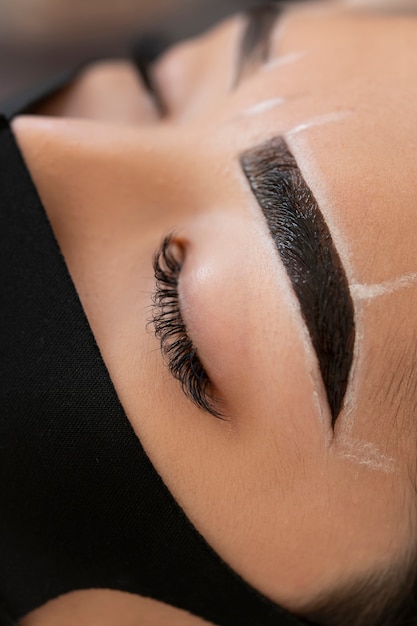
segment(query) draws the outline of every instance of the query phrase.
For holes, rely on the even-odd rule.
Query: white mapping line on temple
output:
[[[286,131],[285,135],[290,136],[298,133],[313,127],[324,125],[328,123],[340,121],[344,119],[352,113],[346,110],[344,111],[338,111],[322,115],[303,122],[287,131]]]
[[[375,445],[369,442],[347,438],[342,438],[339,445],[341,446],[340,456],[345,459],[352,461],[375,471],[382,471],[388,473],[392,473],[398,470],[395,460],[391,457],[382,453]]]
[[[306,56],[306,51],[298,51],[300,52],[295,52],[287,54],[272,60],[263,65],[261,69],[262,72],[268,72],[277,68],[293,63]]]
[[[350,291],[353,298],[364,300],[372,299],[384,295],[392,293],[401,289],[407,288],[416,284],[417,282],[417,273],[412,273],[401,276],[397,279],[376,284],[354,284],[350,285]]]
[[[275,108],[281,105],[285,102],[285,99],[277,97],[272,99],[265,100],[245,110],[242,114],[248,116],[260,114]]]

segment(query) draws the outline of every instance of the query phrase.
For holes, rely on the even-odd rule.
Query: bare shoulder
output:
[[[140,596],[111,590],[83,590],[66,594],[49,602],[41,607],[30,613],[20,621],[20,626],[54,626],[58,623],[62,626],[71,626],[75,623],[79,626],[139,626],[210,626],[210,623],[187,612],[154,600]]]

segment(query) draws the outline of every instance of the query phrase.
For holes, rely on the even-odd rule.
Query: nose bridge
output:
[[[138,136],[137,145],[138,156],[135,166],[137,173],[137,185],[143,185],[141,196],[162,216],[174,219],[183,217],[203,211],[209,211],[212,206],[216,204],[219,193],[213,166],[216,159],[211,150],[206,149],[202,138],[191,129],[184,127],[164,128],[157,131],[145,133],[142,137]]]
[[[127,127],[87,122],[22,118],[13,126],[27,164],[48,214],[63,245],[69,239],[78,246],[80,241],[102,237],[115,239],[120,234],[120,242],[138,232],[175,230],[191,216],[225,205],[227,178],[222,171],[225,156],[215,140],[208,139],[206,131],[191,126],[162,124],[145,127]]]

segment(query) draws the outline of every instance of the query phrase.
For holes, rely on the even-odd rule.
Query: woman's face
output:
[[[412,534],[415,460],[415,387],[417,280],[415,217],[417,206],[417,126],[416,122],[417,20],[411,16],[348,11],[334,4],[291,7],[276,20],[269,34],[269,47],[242,45],[249,20],[243,15],[233,18],[203,36],[173,47],[155,64],[154,79],[166,105],[162,118],[151,104],[143,86],[130,79],[127,64],[105,64],[85,72],[58,103],[58,112],[76,119],[21,117],[14,120],[14,128],[63,252],[104,359],[127,416],[160,475],[195,526],[228,564],[264,594],[295,611],[318,593],[403,557]],[[261,208],[241,167],[240,156],[277,137],[284,139],[318,204],[345,272],[354,307],[355,341],[347,390],[334,429],[317,355],[289,275],[271,237]],[[173,252],[183,260],[178,282],[178,301],[187,332],[209,380],[209,394],[219,399],[223,420],[194,405],[168,370],[152,327],[153,255],[167,234],[174,233]]]

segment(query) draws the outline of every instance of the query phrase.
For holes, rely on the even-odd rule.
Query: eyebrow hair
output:
[[[352,362],[355,336],[354,309],[345,272],[326,223],[317,203],[284,139],[277,137],[242,154],[240,162],[250,186],[266,219],[270,232],[300,304],[301,312],[317,356],[330,410],[333,427],[342,408]]]
[[[253,7],[246,11],[247,22],[240,42],[238,59],[236,76],[234,82],[235,89],[244,77],[247,70],[251,66],[260,64],[268,60],[270,52],[271,36],[277,20],[281,15],[284,7],[283,3],[277,2],[266,2],[258,6]]]

